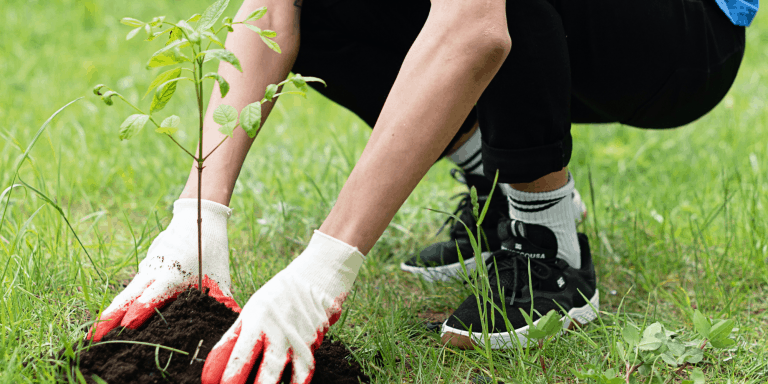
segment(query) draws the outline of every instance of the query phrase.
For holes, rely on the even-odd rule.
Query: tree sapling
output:
[[[148,113],[134,105],[122,95],[103,84],[94,87],[93,92],[109,106],[113,104],[113,97],[118,97],[139,113],[127,117],[119,128],[119,139],[124,140],[132,138],[149,122],[155,125],[155,131],[166,136],[194,160],[198,172],[197,217],[198,241],[198,288],[203,292],[201,192],[204,162],[227,138],[232,137],[234,130],[241,127],[250,138],[255,138],[261,130],[261,104],[274,101],[281,94],[297,94],[305,96],[308,89],[307,82],[320,82],[325,84],[323,80],[313,77],[306,77],[296,74],[277,84],[268,85],[263,98],[246,106],[240,113],[232,106],[223,104],[217,107],[213,115],[214,121],[220,125],[219,131],[226,136],[207,154],[203,154],[204,90],[204,79],[218,82],[221,97],[225,97],[230,89],[229,82],[216,72],[203,73],[203,64],[211,60],[225,61],[242,72],[240,62],[232,52],[226,49],[217,35],[222,30],[233,31],[233,25],[241,24],[257,33],[269,48],[280,54],[280,48],[273,39],[276,35],[275,31],[261,29],[248,23],[262,18],[268,12],[266,7],[258,8],[241,21],[234,21],[228,17],[223,18],[218,29],[213,28],[229,4],[229,0],[218,0],[207,8],[204,12],[173,23],[166,20],[165,16],[155,17],[148,22],[126,17],[121,20],[122,24],[134,27],[127,35],[126,39],[130,40],[144,30],[148,43],[164,35],[170,36],[165,46],[155,52],[147,62],[147,69],[172,66],[174,67],[158,75],[151,83],[144,97],[155,90]],[[172,114],[157,124],[157,113],[164,109],[175,93],[178,85],[182,80],[194,84],[198,113],[198,145],[196,150],[189,151],[173,137],[181,125],[181,117]],[[292,83],[299,90],[281,92],[281,86]],[[213,44],[220,48],[210,49]]]

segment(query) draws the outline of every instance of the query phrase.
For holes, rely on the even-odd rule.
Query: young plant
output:
[[[230,84],[217,72],[203,73],[203,64],[211,60],[226,61],[242,73],[242,68],[238,59],[232,52],[226,49],[217,35],[221,31],[233,31],[233,25],[241,24],[257,33],[269,48],[280,54],[280,48],[273,39],[276,35],[275,31],[261,29],[248,23],[262,18],[267,12],[266,6],[256,9],[242,21],[234,21],[228,17],[223,18],[218,27],[214,28],[229,4],[229,0],[218,0],[207,8],[204,12],[173,23],[166,20],[166,16],[158,16],[148,22],[126,17],[120,22],[133,28],[125,38],[129,40],[143,31],[146,35],[146,41],[150,42],[162,36],[168,36],[167,42],[149,58],[146,66],[148,70],[164,67],[172,67],[159,75],[152,81],[144,97],[155,91],[147,113],[102,83],[94,87],[93,92],[109,106],[113,104],[113,98],[118,97],[139,113],[126,117],[119,129],[119,140],[127,140],[137,135],[148,122],[153,123],[156,132],[166,136],[195,162],[198,173],[198,215],[197,219],[198,239],[199,290],[203,291],[201,193],[204,162],[240,126],[250,138],[255,138],[260,132],[262,119],[261,106],[283,94],[297,94],[305,96],[308,89],[307,82],[320,82],[325,84],[321,79],[295,74],[282,82],[268,86],[262,99],[246,106],[240,113],[233,106],[221,104],[214,112],[213,119],[220,126],[219,131],[226,136],[207,154],[203,154],[204,92],[204,81],[217,81],[222,98],[230,91]],[[196,150],[189,151],[173,137],[181,125],[181,117],[172,114],[160,120],[158,113],[162,111],[174,95],[180,82],[189,82],[194,86],[198,116],[198,145]],[[299,91],[280,92],[281,86],[292,83]]]

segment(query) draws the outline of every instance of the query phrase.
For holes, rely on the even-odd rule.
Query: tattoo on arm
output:
[[[294,0],[294,5],[296,9],[296,16],[294,25],[295,31],[298,34],[300,31],[300,19],[301,9],[303,4],[303,0]]]

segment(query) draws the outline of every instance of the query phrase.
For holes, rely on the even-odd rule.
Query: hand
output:
[[[138,272],[131,282],[112,302],[89,332],[87,338],[98,342],[108,332],[119,325],[135,329],[155,313],[155,309],[163,306],[189,287],[197,287],[199,278],[198,259],[197,199],[179,199],[174,203],[173,218],[167,228],[157,236],[149,248],[145,259],[140,263]],[[229,256],[227,232],[227,220],[232,210],[223,205],[203,199],[201,204],[202,226],[203,269],[204,275],[203,286],[210,289],[209,295],[238,313],[241,309],[235,302],[229,289],[231,282],[229,268]]]
[[[310,381],[314,372],[314,351],[321,343],[328,328],[338,320],[342,311],[341,307],[349,292],[365,257],[355,248],[316,230],[306,250],[287,267],[271,279],[252,296],[235,322],[207,356],[202,378],[204,384],[245,383],[256,360],[263,357],[255,382],[259,384],[277,384],[287,364],[292,363],[293,370],[291,382],[304,384]]]

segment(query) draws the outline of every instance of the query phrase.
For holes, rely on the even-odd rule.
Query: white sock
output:
[[[575,218],[574,199],[573,201],[574,182],[569,172],[567,185],[553,191],[538,193],[524,192],[513,189],[509,184],[500,183],[501,190],[508,198],[510,210],[510,218],[519,220],[525,223],[541,225],[547,227],[556,235],[558,252],[557,257],[564,260],[572,267],[577,269],[581,267],[581,259],[579,243],[574,222]]]
[[[473,135],[452,154],[448,157],[463,170],[465,174],[483,175],[483,167],[481,151],[481,133],[479,127]]]

